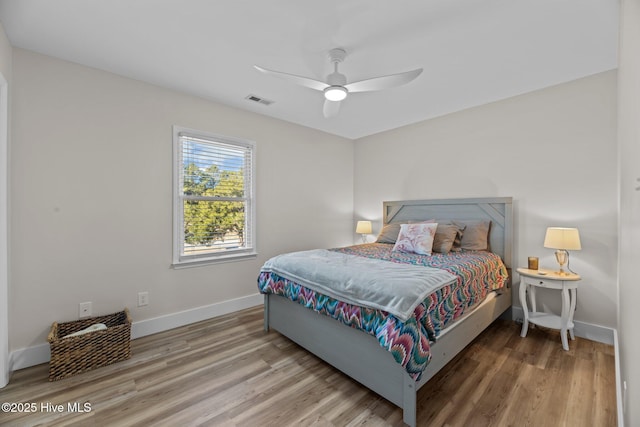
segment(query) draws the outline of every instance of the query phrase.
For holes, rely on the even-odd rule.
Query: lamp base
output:
[[[560,249],[555,252],[556,259],[559,265],[559,271],[555,272],[560,276],[565,276],[569,275],[569,273],[564,271],[563,266],[567,263],[568,257],[568,252],[565,250]]]

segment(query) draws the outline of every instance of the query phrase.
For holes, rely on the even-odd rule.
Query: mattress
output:
[[[337,252],[384,261],[443,269],[457,277],[457,281],[440,289],[426,297],[415,309],[412,317],[403,322],[388,312],[347,303],[316,292],[272,272],[261,272],[258,278],[259,292],[280,295],[317,312],[331,317],[347,325],[376,337],[380,345],[391,353],[395,360],[417,381],[431,359],[430,346],[444,329],[473,309],[493,291],[506,286],[509,273],[498,255],[489,252],[479,251],[465,251],[446,254],[433,254],[429,256],[392,251],[393,244],[373,243],[332,249]]]

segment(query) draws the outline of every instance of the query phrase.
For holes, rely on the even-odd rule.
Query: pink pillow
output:
[[[413,253],[424,255],[431,255],[435,235],[437,227],[437,223],[424,223],[420,224],[401,224],[400,231],[396,242],[394,246],[393,251]]]

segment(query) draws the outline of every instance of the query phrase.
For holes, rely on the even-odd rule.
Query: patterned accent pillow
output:
[[[458,224],[450,220],[428,219],[430,220],[418,221],[410,220],[409,224],[433,223],[437,223],[438,225],[434,239],[432,251],[439,253],[447,254],[451,251],[460,251],[461,242],[464,225]]]
[[[401,224],[399,234],[396,242],[392,251],[414,253],[424,255],[431,255],[435,235],[437,227],[437,223],[424,223],[420,224]]]

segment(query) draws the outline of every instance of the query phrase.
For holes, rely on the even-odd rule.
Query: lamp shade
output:
[[[548,227],[546,233],[544,243],[544,247],[548,248],[568,250],[581,250],[581,246],[578,228]]]
[[[363,234],[371,234],[372,232],[372,225],[371,221],[357,221],[356,233]]]

